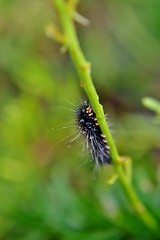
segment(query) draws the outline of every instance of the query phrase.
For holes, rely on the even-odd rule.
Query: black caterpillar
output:
[[[89,148],[93,159],[97,165],[102,165],[107,163],[111,163],[110,151],[110,147],[107,145],[107,141],[105,139],[105,135],[103,135],[97,120],[96,115],[91,105],[88,101],[85,101],[82,105],[77,107],[76,112],[76,122],[80,131],[80,134],[84,135],[86,138],[86,142],[87,148]]]

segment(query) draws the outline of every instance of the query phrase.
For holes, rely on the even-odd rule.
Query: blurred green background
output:
[[[7,240],[78,240],[147,239],[155,239],[152,234],[139,220],[134,213],[118,182],[110,186],[105,182],[111,168],[107,168],[105,174],[100,171],[94,171],[94,166],[90,161],[90,156],[86,151],[82,157],[83,139],[78,139],[68,148],[66,143],[76,136],[73,113],[74,105],[85,99],[84,94],[79,86],[79,79],[68,54],[60,54],[60,46],[45,35],[45,27],[48,22],[52,21],[56,22],[56,16],[51,1],[1,0],[0,5],[0,239]],[[101,0],[82,0],[79,6],[79,12],[91,21],[90,27],[86,27],[76,24],[77,29],[82,48],[87,58],[92,63],[92,74],[95,85],[106,112],[109,116],[114,139],[121,155],[130,155],[133,159],[133,183],[140,197],[156,218],[160,221],[160,138],[160,122],[153,112],[145,108],[141,103],[142,97],[149,96],[160,100],[160,43],[160,0],[138,0]]]

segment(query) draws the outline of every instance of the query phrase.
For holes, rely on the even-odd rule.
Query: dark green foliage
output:
[[[0,166],[0,239],[7,240],[109,240],[145,239],[149,240],[156,239],[152,234],[137,218],[120,187],[118,181],[112,186],[105,185],[104,181],[99,176],[101,172],[95,172],[87,154],[81,155],[82,149],[81,139],[74,142],[69,149],[65,143],[74,137],[76,133],[66,139],[61,140],[72,133],[75,129],[72,111],[74,108],[71,104],[81,103],[78,78],[67,55],[61,55],[56,44],[45,36],[44,28],[48,21],[53,20],[54,13],[50,1],[2,0],[0,4],[0,13],[1,17],[0,28]],[[78,10],[91,20],[91,27],[85,28],[77,25],[78,32],[82,46],[87,57],[91,61],[94,80],[98,93],[112,124],[113,135],[120,153],[124,155],[130,155],[133,159],[133,183],[143,201],[159,222],[160,220],[160,172],[159,159],[160,153],[159,114],[156,119],[150,110],[143,107],[140,100],[146,96],[151,96],[158,100],[160,87],[159,74],[160,51],[159,42],[160,4],[159,0],[131,1],[89,1],[82,1]],[[66,129],[60,128],[69,125]]]

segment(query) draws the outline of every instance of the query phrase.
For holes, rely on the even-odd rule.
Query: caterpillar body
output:
[[[103,135],[96,117],[96,115],[91,105],[88,101],[84,101],[83,105],[78,106],[75,113],[76,117],[76,122],[78,126],[81,135],[85,136],[86,138],[86,144],[88,149],[89,147],[93,162],[94,160],[97,165],[103,165],[107,163],[110,164],[111,162],[110,152],[110,148],[107,143],[105,139],[105,135]]]

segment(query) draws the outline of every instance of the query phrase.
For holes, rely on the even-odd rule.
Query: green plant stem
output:
[[[106,134],[106,139],[110,147],[110,150],[113,163],[121,184],[137,215],[149,228],[155,232],[158,232],[158,225],[156,221],[140,200],[134,190],[130,182],[127,178],[123,170],[122,165],[119,164],[120,157],[113,139],[108,126],[107,125],[102,105],[99,102],[99,98],[96,91],[92,81],[90,63],[86,60],[80,47],[75,28],[72,17],[74,15],[70,11],[68,2],[64,0],[53,0],[54,5],[57,11],[61,24],[64,35],[66,40],[65,42],[65,46],[70,54],[71,57],[74,63],[78,73],[81,80],[81,86],[83,87],[94,110],[103,134]]]
[[[128,157],[126,157],[124,161],[123,167],[124,167],[125,174],[127,178],[128,182],[130,182],[131,184],[132,180],[132,160]]]

